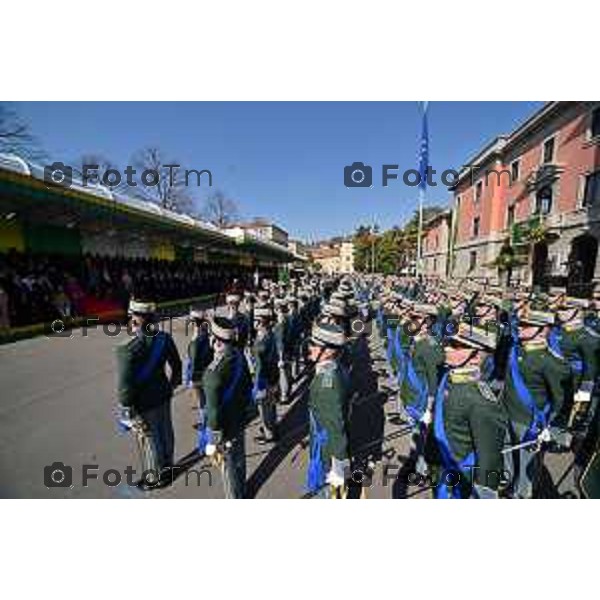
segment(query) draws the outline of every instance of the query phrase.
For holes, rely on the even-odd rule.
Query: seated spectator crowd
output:
[[[100,306],[110,309],[126,308],[130,297],[145,298],[158,302],[190,298],[223,291],[234,282],[242,282],[251,288],[255,268],[251,266],[207,264],[178,260],[173,261],[142,258],[111,257],[94,255],[71,256],[32,254],[11,250],[5,254],[0,253],[0,328],[16,327],[51,321],[57,318],[88,316],[94,314],[93,308]],[[268,270],[261,275],[274,276]]]

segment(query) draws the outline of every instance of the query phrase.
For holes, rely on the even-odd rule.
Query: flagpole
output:
[[[422,273],[422,244],[423,222],[423,207],[425,200],[427,181],[426,179],[429,160],[429,147],[427,117],[428,102],[422,102],[423,115],[422,120],[421,142],[419,150],[419,171],[420,177],[419,186],[418,209],[418,217],[417,250],[416,266],[415,273],[417,277]]]
[[[417,255],[416,272],[417,278],[421,273],[422,249],[423,216],[423,206],[425,199],[425,190],[421,186],[419,190],[418,209],[418,228],[417,251]]]

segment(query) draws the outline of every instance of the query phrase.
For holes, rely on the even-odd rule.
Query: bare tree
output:
[[[137,170],[137,186],[130,188],[136,196],[142,199],[156,203],[162,207],[180,213],[190,214],[193,209],[194,201],[187,191],[185,178],[181,172],[179,162],[165,159],[163,154],[157,147],[148,147],[135,154],[132,160],[133,167]],[[147,178],[144,182],[144,172],[148,173]],[[152,177],[152,173],[157,173],[158,177]]]
[[[45,155],[40,149],[36,139],[31,133],[30,128],[14,110],[6,105],[0,104],[0,152],[7,153],[13,153],[26,158],[37,159],[41,158]]]
[[[212,195],[208,197],[202,211],[202,217],[206,220],[221,228],[226,227],[232,224],[238,216],[238,208],[236,203],[233,199],[229,198],[221,191],[217,191]]]

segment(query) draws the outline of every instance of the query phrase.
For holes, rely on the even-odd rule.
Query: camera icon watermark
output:
[[[353,162],[351,165],[344,167],[344,185],[347,187],[372,187],[372,168],[369,166],[361,162]]]
[[[372,320],[369,320],[362,317],[356,317],[351,320],[350,327],[350,333],[351,337],[364,337],[371,340],[373,333]]]
[[[43,179],[47,186],[54,185],[59,185],[66,188],[71,188],[73,177],[73,170],[71,166],[66,165],[62,162],[58,161],[44,167],[44,172]]]
[[[72,468],[59,461],[57,461],[49,465],[44,467],[44,485],[48,488],[72,488],[73,475]]]

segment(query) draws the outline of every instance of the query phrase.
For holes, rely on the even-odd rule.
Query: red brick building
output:
[[[422,250],[422,265],[424,274],[429,277],[447,278],[449,264],[450,235],[451,225],[451,211],[447,210],[434,216],[425,223],[423,227]]]
[[[499,136],[467,163],[478,167],[464,168],[453,190],[453,205],[455,233],[452,277],[487,277],[495,281],[499,275],[496,260],[502,247],[509,243],[522,264],[514,268],[513,275],[525,282],[537,284],[550,281],[559,285],[574,278],[585,282],[600,281],[600,270],[597,259],[600,236],[600,102],[549,102],[509,135]]]

